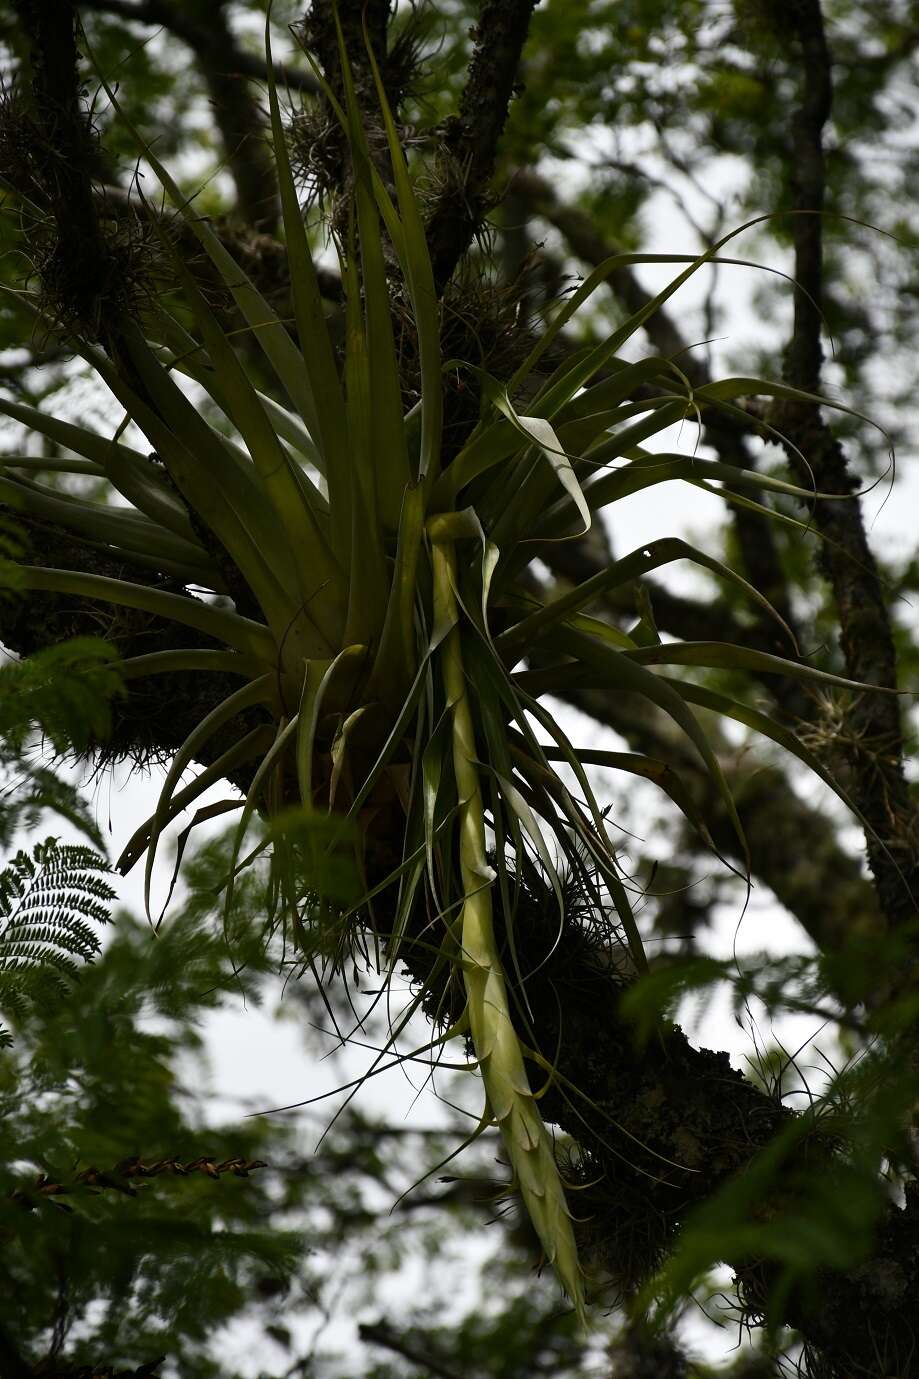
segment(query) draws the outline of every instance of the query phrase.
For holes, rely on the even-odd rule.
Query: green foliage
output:
[[[201,1053],[197,1024],[205,1007],[214,1008],[242,986],[256,999],[254,972],[266,968],[261,944],[238,934],[233,948],[248,968],[245,977],[235,971],[222,936],[202,930],[200,898],[160,939],[122,914],[104,953],[50,1000],[21,1009],[16,1020],[17,1044],[0,1065],[0,1227],[5,1321],[22,1352],[37,1359],[66,1345],[69,1363],[136,1364],[166,1353],[172,1374],[201,1379],[227,1373],[209,1357],[212,1339],[221,1326],[258,1304],[259,1295],[282,1296],[303,1252],[300,1236],[275,1219],[277,1183],[265,1176],[263,1159],[283,1150],[289,1136],[278,1121],[251,1120],[223,1127],[201,1125],[178,1077],[177,1058]]]
[[[59,646],[43,649],[20,661],[5,665],[0,672],[0,736],[12,751],[22,751],[37,726],[55,754],[62,755],[68,752],[84,753],[92,746],[104,741],[111,729],[111,699],[124,688],[117,666],[117,653],[114,647],[100,638],[75,638]]]
[[[488,1238],[494,1273],[510,1306],[484,1317],[474,1303],[445,1325],[444,1312],[469,1270],[455,1246],[456,1221],[473,1227],[492,1217],[496,1184],[487,1177],[419,1188],[419,1200],[393,1213],[392,1202],[454,1147],[460,1126],[425,1131],[350,1109],[333,1123],[307,1121],[308,1128],[327,1129],[321,1152],[314,1155],[303,1146],[304,1127],[287,1117],[256,1116],[236,1121],[202,1117],[203,1022],[209,1012],[262,1004],[281,956],[259,931],[260,885],[243,877],[226,934],[214,923],[214,887],[226,869],[226,844],[214,842],[185,870],[185,901],[159,937],[122,912],[103,951],[51,1000],[24,1006],[16,1020],[16,1045],[0,1056],[0,1285],[4,1294],[3,1335],[33,1364],[42,1359],[68,1373],[81,1365],[136,1366],[163,1356],[162,1379],[243,1379],[250,1342],[260,1376],[278,1376],[294,1363],[314,1379],[371,1373],[380,1350],[369,1336],[363,1360],[319,1342],[330,1315],[340,1330],[354,1313],[373,1318],[382,1292],[399,1293],[400,1269],[427,1261],[426,1304],[406,1316],[396,1304],[387,1317],[388,1333],[430,1355],[467,1355],[473,1372],[497,1375],[535,1373],[577,1374],[583,1347],[549,1286],[532,1278],[532,1236]],[[492,1144],[480,1167],[493,1171]],[[314,1001],[308,987],[290,999]],[[302,1351],[304,1329],[317,1339]]]

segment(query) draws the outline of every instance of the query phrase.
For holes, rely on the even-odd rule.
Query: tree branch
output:
[[[32,120],[37,135],[30,140],[28,167],[23,170],[54,218],[58,233],[44,265],[45,277],[54,281],[63,311],[84,323],[97,338],[101,326],[103,285],[109,284],[113,258],[100,226],[93,198],[93,177],[99,166],[91,123],[82,103],[79,75],[79,55],[76,42],[77,14],[72,0],[50,5],[38,0],[14,0],[16,15],[30,46]]]
[[[107,13],[130,22],[165,28],[194,48],[207,42],[208,31],[204,25],[196,22],[187,9],[180,9],[166,0],[143,0],[139,3],[133,3],[129,0],[79,0],[81,9]],[[315,76],[310,71],[275,62],[271,70],[277,85],[308,94],[317,94],[320,88]],[[269,69],[263,58],[233,43],[232,68],[235,73],[261,83],[267,83]]]
[[[432,1379],[462,1379],[457,1372],[448,1368],[432,1354],[402,1337],[385,1322],[381,1322],[360,1324],[358,1332],[360,1340],[366,1343],[374,1344],[403,1357]]]
[[[827,540],[820,544],[819,565],[832,588],[840,626],[840,641],[849,678],[894,689],[897,683],[896,652],[881,580],[865,531],[861,508],[842,447],[834,438],[817,405],[788,402],[775,410],[778,428],[808,460],[818,490],[848,496],[846,501],[816,501],[814,523]],[[796,290],[793,333],[786,355],[786,376],[793,386],[812,393],[820,390],[822,359],[820,307],[823,299],[823,212],[826,194],[823,131],[833,104],[831,62],[819,0],[796,0],[787,10],[799,53],[801,94],[790,124]],[[903,767],[903,740],[898,699],[888,695],[866,693],[852,704],[840,746],[852,773],[852,794],[871,828],[866,834],[868,857],[884,915],[894,926],[915,921],[919,899],[919,818],[910,797]],[[796,451],[788,446],[790,461],[801,474],[802,465]]]
[[[578,1217],[585,1221],[584,1233],[613,1278],[630,1290],[670,1251],[688,1212],[748,1169],[760,1151],[801,1120],[778,1099],[761,1091],[730,1066],[728,1054],[693,1049],[678,1028],[665,1028],[638,1050],[632,1034],[616,1015],[622,982],[583,932],[568,924],[558,936],[557,912],[548,893],[544,907],[526,915],[527,1028],[539,1031],[542,1051],[555,1071],[541,1103],[545,1118],[563,1127],[587,1152],[583,1187],[576,1195]],[[783,1316],[819,1354],[822,1375],[905,1375],[910,1372],[919,1325],[919,1194],[909,1187],[904,1208],[893,1204],[882,1213],[876,1247],[870,1259],[850,1272],[823,1272],[808,1295],[783,1295]],[[788,1154],[781,1173],[756,1209],[767,1222],[773,1209],[793,1210],[794,1182],[812,1183],[815,1170],[833,1173],[834,1150],[817,1125]],[[764,1306],[770,1285],[768,1268],[755,1263],[750,1246],[730,1262],[739,1271],[749,1300]],[[540,962],[542,948],[552,953],[551,963]]]
[[[504,129],[533,9],[538,0],[482,0],[480,15],[474,33],[475,45],[458,114],[447,121],[441,166],[445,184],[429,216],[427,234],[438,292],[442,292],[480,225],[486,205],[487,188],[493,174],[498,143]]]

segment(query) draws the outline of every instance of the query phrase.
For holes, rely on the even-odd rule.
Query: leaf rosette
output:
[[[166,828],[224,776],[245,784],[244,799],[198,809],[196,819],[239,810],[225,904],[241,870],[266,853],[272,858],[267,908],[284,922],[306,968],[327,981],[368,931],[384,977],[414,953],[428,981],[415,1006],[437,989],[446,1033],[470,1038],[488,1098],[482,1124],[498,1123],[518,1189],[547,1256],[580,1316],[586,1304],[572,1221],[550,1131],[539,1114],[538,1087],[557,1075],[528,1012],[518,878],[536,866],[556,894],[560,935],[571,879],[596,906],[615,911],[624,962],[645,969],[642,941],[609,823],[585,767],[623,770],[657,783],[711,846],[705,820],[668,762],[574,746],[541,699],[561,682],[640,697],[669,717],[700,758],[742,841],[741,823],[696,707],[745,723],[830,780],[815,756],[782,725],[709,687],[657,671],[661,665],[753,670],[853,688],[799,659],[790,634],[788,660],[726,643],[661,643],[650,616],[629,635],[590,615],[595,600],[675,560],[691,560],[778,616],[738,573],[682,540],[655,541],[549,603],[538,601],[524,577],[541,544],[580,536],[618,499],[675,479],[758,508],[726,486],[814,498],[794,483],[706,458],[652,448],[665,429],[709,409],[731,415],[747,396],[826,402],[781,384],[741,376],[694,389],[671,358],[626,359],[624,351],[654,311],[725,248],[737,230],[700,256],[619,254],[602,263],[555,313],[511,378],[498,379],[470,361],[444,358],[441,316],[420,201],[377,70],[373,67],[390,160],[385,181],[368,143],[342,44],[343,103],[325,89],[348,138],[353,198],[336,241],[344,296],[344,345],[337,346],[325,317],[317,268],[292,175],[279,100],[269,74],[271,127],[293,294],[293,322],[282,321],[138,133],[138,147],[217,273],[271,382],[257,389],[246,368],[241,334],[229,331],[166,232],[162,247],[184,296],[182,309],[150,302],[141,316],[114,314],[104,344],[73,341],[156,456],[121,440],[2,398],[0,411],[59,446],[58,466],[117,496],[117,505],[43,486],[26,457],[3,457],[0,498],[114,555],[138,580],[34,565],[20,569],[22,587],[137,611],[184,631],[176,646],[122,662],[126,687],[166,674],[235,678],[239,685],[205,712],[174,755],[155,812],[124,848],[123,869],[145,856],[148,910],[155,857]],[[663,262],[681,266],[671,283],[597,345],[572,352],[548,374],[540,370],[565,327],[618,267]],[[443,445],[445,380],[465,373],[481,397],[479,420],[448,460]],[[405,407],[393,295],[412,328],[421,399]],[[260,819],[268,828],[247,853],[248,829]],[[152,568],[170,580],[168,590],[141,576]]]

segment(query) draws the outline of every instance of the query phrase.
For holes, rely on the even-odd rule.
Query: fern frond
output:
[[[0,873],[0,1010],[17,1022],[25,1018],[30,1004],[64,993],[79,976],[80,963],[91,962],[101,949],[97,928],[109,921],[109,904],[116,894],[104,878],[109,869],[106,860],[85,846],[59,843],[54,837],[35,845],[31,854],[21,850]],[[9,1031],[0,1023],[0,1047],[8,1047],[12,1041]]]

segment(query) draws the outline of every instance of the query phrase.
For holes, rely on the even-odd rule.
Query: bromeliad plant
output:
[[[351,216],[338,237],[347,324],[342,359],[331,340],[287,154],[277,93],[268,88],[291,279],[295,336],[274,312],[148,148],[144,154],[225,284],[273,376],[271,395],[254,387],[230,334],[169,239],[164,238],[191,317],[152,304],[140,319],[125,312],[110,328],[106,352],[82,339],[76,345],[157,453],[159,465],[122,441],[5,400],[0,410],[54,442],[65,454],[53,467],[106,482],[120,497],[119,507],[68,496],[28,476],[48,461],[6,456],[0,487],[5,499],[137,567],[169,575],[185,593],[90,573],[33,566],[24,570],[25,587],[135,609],[199,632],[202,646],[133,657],[122,664],[127,682],[178,671],[239,676],[239,687],[203,717],[174,756],[155,813],[125,849],[125,868],[145,852],[148,902],[157,846],[165,828],[215,781],[243,773],[249,782],[236,833],[233,872],[243,865],[244,839],[254,815],[274,824],[275,894],[306,965],[328,977],[359,926],[375,928],[384,975],[409,948],[425,950],[430,989],[462,986],[463,1013],[434,1045],[461,1033],[470,1039],[488,1098],[484,1122],[498,1124],[523,1203],[565,1290],[583,1316],[584,1291],[564,1185],[538,1104],[538,1084],[556,1076],[532,1025],[521,958],[527,935],[515,927],[519,877],[536,864],[556,891],[559,933],[565,918],[561,863],[581,888],[615,913],[634,968],[645,967],[641,939],[605,816],[584,769],[588,762],[655,779],[700,830],[706,826],[672,772],[640,755],[579,751],[539,700],[560,681],[638,695],[670,716],[696,749],[741,832],[717,759],[692,709],[697,704],[758,729],[825,775],[794,735],[755,711],[701,685],[657,674],[652,665],[727,666],[845,684],[804,664],[721,644],[662,644],[651,634],[629,637],[586,612],[597,597],[678,559],[689,559],[765,602],[739,575],[681,540],[662,540],[634,552],[554,602],[539,603],[520,579],[541,544],[577,536],[615,499],[675,478],[715,492],[723,481],[799,495],[793,484],[707,460],[648,448],[658,432],[705,407],[733,412],[742,396],[804,397],[787,387],[739,377],[693,390],[674,361],[657,357],[626,363],[621,352],[652,312],[722,247],[691,261],[662,293],[597,346],[577,350],[545,378],[537,369],[564,327],[619,264],[660,261],[661,256],[623,255],[603,263],[558,312],[511,379],[497,380],[469,361],[441,357],[441,318],[419,204],[378,73],[377,84],[391,167],[384,181],[371,155],[343,52],[343,104],[337,107],[354,165]],[[351,902],[317,893],[316,874],[294,883],[283,866],[291,807],[353,827],[363,893]],[[465,370],[483,398],[479,423],[447,464],[442,446],[444,378]],[[420,363],[421,401],[405,410],[391,304],[395,289],[407,300]],[[228,746],[214,746],[226,727],[254,708],[262,721]],[[223,414],[210,424],[177,379],[193,379]],[[236,610],[205,595],[234,591]],[[188,785],[181,780],[195,761],[205,766]]]

